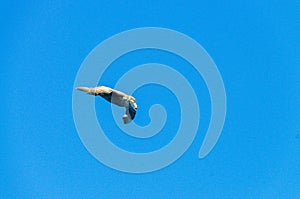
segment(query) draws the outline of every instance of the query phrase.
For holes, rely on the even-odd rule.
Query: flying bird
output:
[[[122,117],[124,124],[127,124],[131,122],[134,118],[136,114],[137,107],[136,100],[134,97],[127,95],[124,93],[120,91],[104,86],[98,86],[93,88],[83,87],[77,87],[76,90],[82,91],[87,93],[88,94],[96,96],[100,96],[109,102],[119,106],[121,107],[125,107],[126,110],[124,115]]]

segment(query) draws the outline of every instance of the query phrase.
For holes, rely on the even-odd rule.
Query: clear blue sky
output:
[[[299,106],[300,74],[299,38],[300,32],[299,1],[263,1],[255,0],[250,2],[240,1],[156,1],[132,1],[128,2],[108,1],[81,1],[81,3],[56,1],[15,1],[3,2],[0,9],[1,35],[0,77],[1,89],[0,190],[0,198],[101,198],[172,198],[300,198],[300,110]],[[175,163],[159,171],[140,175],[123,173],[104,166],[89,154],[81,142],[75,127],[72,114],[72,100],[73,84],[78,70],[83,60],[94,47],[107,38],[122,31],[145,26],[153,26],[174,29],[190,36],[202,45],[215,61],[223,78],[227,94],[227,118],[221,137],[213,150],[206,158],[199,160],[197,154],[209,122],[210,106],[208,94],[201,96],[201,124],[196,138],[186,153]],[[113,65],[128,67],[149,62],[161,62],[178,67],[179,60],[163,52],[154,51],[145,57],[142,52],[135,52],[117,60]],[[168,142],[175,134],[165,134],[142,144],[117,133],[118,129],[110,131],[108,136],[120,146],[131,150],[150,151]],[[161,103],[170,102],[169,109],[178,104],[173,95],[162,88],[148,86],[135,94],[141,98],[153,89],[161,91]],[[141,110],[136,122],[147,125],[148,119]],[[103,83],[111,86],[115,85],[116,78],[103,77]],[[167,123],[170,129],[176,128],[178,122],[176,119]],[[95,106],[100,108],[108,105],[99,98]],[[200,80],[187,70],[191,82]],[[140,103],[146,107],[155,102],[148,100]],[[113,121],[104,123],[108,127],[115,125]],[[199,88],[205,90],[204,82]]]

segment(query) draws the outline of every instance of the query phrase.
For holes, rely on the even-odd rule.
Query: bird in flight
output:
[[[77,87],[76,90],[82,91],[87,93],[88,94],[96,96],[100,96],[109,102],[119,106],[121,107],[125,107],[126,110],[124,115],[122,117],[124,124],[127,124],[131,122],[134,118],[136,114],[137,107],[136,100],[134,97],[127,95],[124,93],[120,91],[104,86],[98,86],[93,88],[83,87]]]

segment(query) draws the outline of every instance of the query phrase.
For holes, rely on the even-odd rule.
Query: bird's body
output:
[[[75,89],[86,92],[88,94],[94,95],[96,96],[100,96],[109,102],[119,106],[121,107],[125,107],[126,109],[125,115],[123,115],[123,122],[126,124],[131,122],[134,118],[136,113],[137,107],[136,101],[134,97],[127,95],[124,93],[120,91],[104,86],[100,86],[92,88],[84,87],[78,87]]]

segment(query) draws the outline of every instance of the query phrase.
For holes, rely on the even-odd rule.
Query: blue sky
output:
[[[259,1],[250,2],[234,1],[197,1],[191,2],[181,1],[133,1],[129,2],[107,1],[83,1],[79,2],[45,1],[12,1],[1,4],[1,74],[1,107],[0,198],[97,198],[101,196],[107,198],[284,198],[300,198],[300,192],[300,111],[299,107],[300,73],[299,38],[300,32],[299,1]],[[221,136],[216,146],[208,156],[199,160],[197,155],[209,123],[210,109],[209,97],[203,81],[190,70],[184,70],[183,74],[188,75],[190,82],[202,82],[197,89],[206,93],[200,97],[201,110],[201,121],[199,130],[193,143],[183,156],[170,166],[155,172],[144,174],[130,174],[117,171],[103,165],[90,155],[81,142],[76,130],[72,114],[72,95],[75,77],[82,62],[92,49],[102,41],[117,33],[130,29],[148,26],[170,28],[188,35],[201,44],[215,61],[223,78],[227,96],[227,111],[226,122]],[[111,79],[109,74],[117,70],[112,67],[119,67],[125,71],[132,66],[149,62],[167,63],[178,70],[185,62],[165,52],[150,51],[134,52],[115,61],[100,82],[110,86],[114,85],[118,74]],[[128,150],[139,151],[147,151],[155,149],[168,142],[174,134],[162,134],[149,142],[129,139],[114,128],[107,136],[120,146]],[[163,103],[176,114],[178,103],[172,94],[163,88],[154,86],[146,87],[136,92],[137,98],[145,98],[153,90],[159,91],[161,98],[156,101],[148,99],[140,103],[146,109],[153,103]],[[144,113],[148,110],[141,110],[137,118],[137,123],[144,125],[150,120]],[[166,130],[176,128],[179,122],[175,119],[167,122]],[[96,102],[96,108],[109,105],[99,98]],[[108,118],[104,125],[108,128],[116,124]]]

